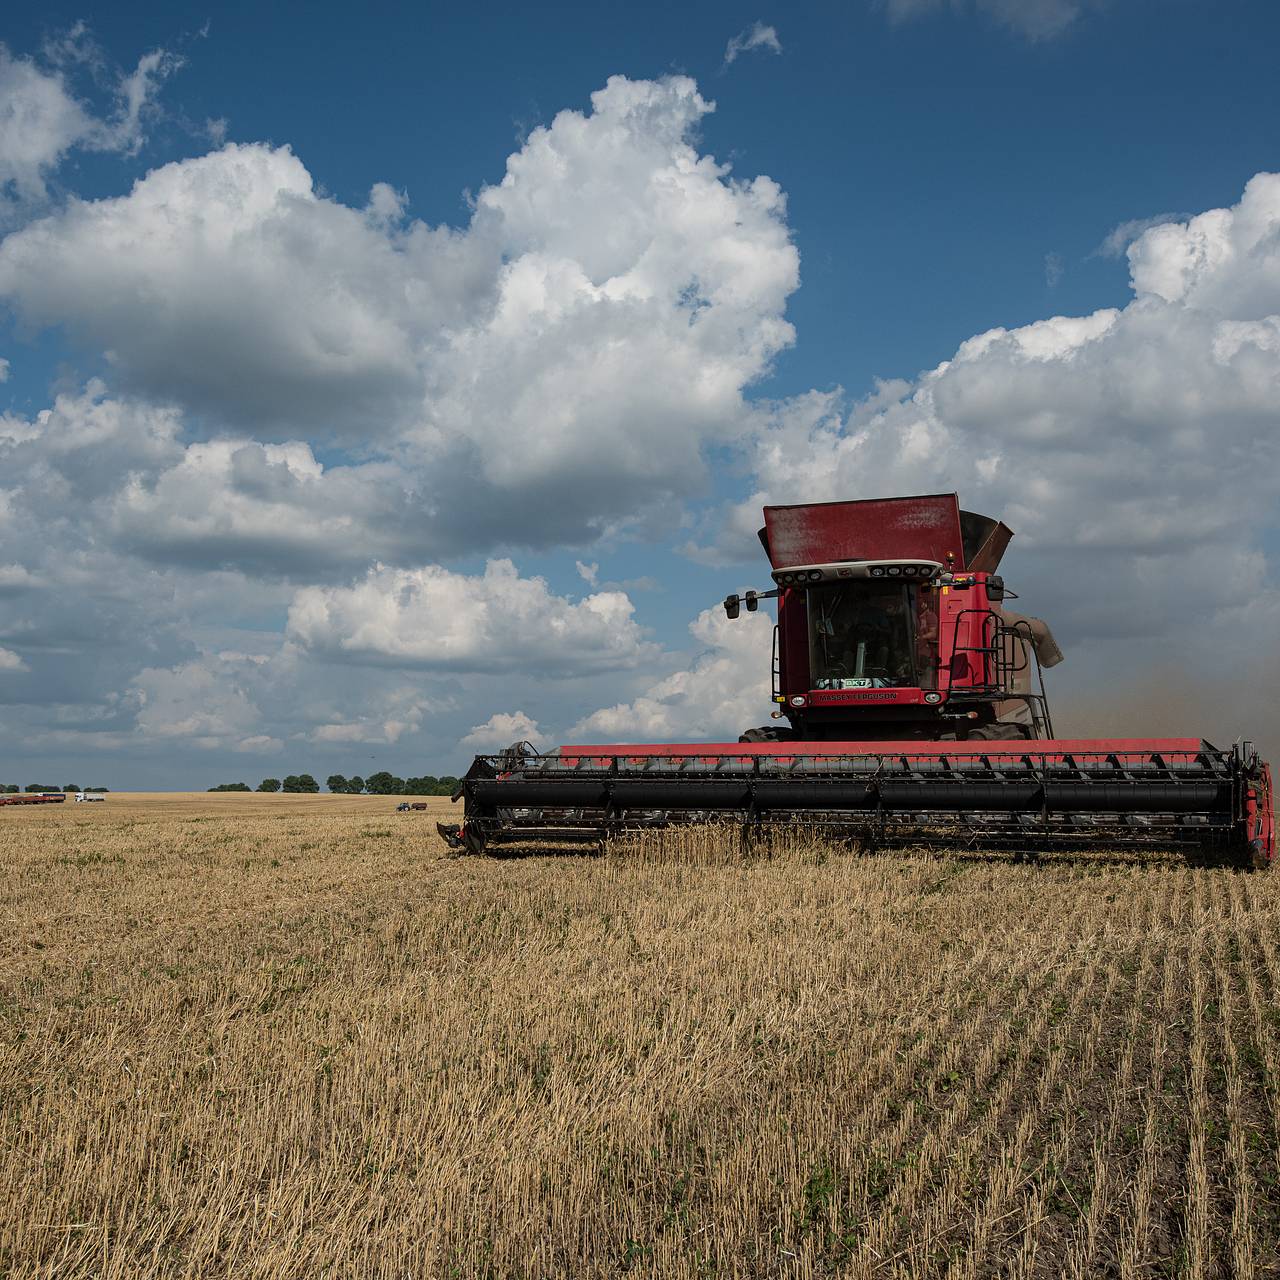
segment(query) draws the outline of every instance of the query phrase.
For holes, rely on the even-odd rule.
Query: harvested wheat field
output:
[[[1220,1276],[1280,1275],[1280,875],[1156,866],[849,853],[802,840],[742,859],[735,839],[709,830],[599,855],[449,859],[428,813],[396,814],[391,797],[111,797],[105,805],[10,810],[0,820],[0,1274],[11,1277]]]

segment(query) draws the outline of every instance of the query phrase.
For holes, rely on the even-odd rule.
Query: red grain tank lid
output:
[[[807,564],[888,559],[923,559],[945,564],[950,553],[955,570],[966,569],[960,510],[956,494],[946,494],[764,507],[765,527],[763,538],[774,569]]]

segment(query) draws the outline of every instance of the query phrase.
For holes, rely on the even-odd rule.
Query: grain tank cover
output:
[[[764,507],[763,539],[773,568],[844,561],[918,559],[947,564],[949,554],[956,569],[966,569],[960,509],[955,493],[923,496]]]

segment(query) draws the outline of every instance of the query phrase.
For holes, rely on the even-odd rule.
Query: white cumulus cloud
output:
[[[471,576],[432,566],[409,570],[375,566],[364,579],[349,587],[307,587],[297,592],[289,609],[288,634],[291,640],[311,653],[391,666],[458,671],[525,670],[531,675],[628,669],[652,657],[656,651],[633,618],[634,607],[625,592],[596,592],[577,602],[553,593],[542,577],[521,578],[511,560],[489,560],[483,575]]]
[[[363,713],[344,720],[319,724],[307,735],[310,741],[318,743],[373,743],[396,744],[403,736],[417,733],[432,705],[413,688],[400,686],[383,691],[371,698],[369,692],[365,693],[366,708]],[[371,709],[367,704],[370,700],[375,704]]]
[[[0,201],[21,205],[45,201],[50,178],[71,150],[135,152],[144,140],[144,123],[160,83],[180,65],[180,59],[161,49],[143,56],[132,73],[117,76],[110,109],[100,115],[76,93],[63,66],[14,55],[0,43]],[[86,33],[83,27],[76,27],[67,47],[82,55]]]
[[[113,376],[128,394],[228,423],[257,441],[335,436],[408,469],[406,482],[446,551],[461,541],[579,542],[699,493],[707,485],[704,448],[735,437],[745,412],[744,393],[794,338],[784,307],[798,283],[798,255],[787,230],[785,197],[769,178],[740,179],[692,144],[697,124],[712,108],[688,77],[639,82],[616,76],[592,96],[591,112],[562,111],[509,158],[502,181],[479,191],[470,223],[460,231],[409,220],[402,195],[379,183],[362,209],[325,196],[289,148],[240,143],[153,170],[121,198],[72,202],[0,243],[0,295],[33,327],[60,326],[112,362]],[[193,460],[210,479],[211,458]]]
[[[595,710],[567,731],[570,742],[663,741],[736,741],[740,733],[765,721],[774,705],[770,702],[770,665],[774,622],[762,612],[745,613],[730,621],[719,606],[701,612],[690,625],[690,631],[704,649],[691,666],[662,678],[634,700]]]
[[[1232,611],[1263,589],[1268,574],[1258,532],[1274,518],[1280,480],[1280,174],[1255,176],[1236,206],[1146,230],[1129,249],[1135,298],[1125,307],[985,332],[961,344],[954,357],[909,384],[898,384],[848,411],[838,396],[814,394],[762,409],[761,426],[750,445],[758,492],[728,513],[719,544],[744,560],[755,553],[752,536],[764,501],[804,501],[958,488],[966,505],[1004,518],[1018,534],[1011,557],[1046,584],[1037,596],[1063,627],[1079,635],[1160,634],[1231,622]],[[1191,603],[1186,583],[1198,584]]]
[[[24,672],[29,670],[28,664],[14,651],[0,647],[0,673]]]
[[[544,746],[547,740],[538,723],[521,710],[513,713],[495,713],[483,724],[472,727],[469,732],[460,739],[459,746],[478,753],[495,752],[519,742],[527,742],[536,747]]]
[[[255,733],[261,716],[249,695],[236,679],[235,658],[228,662],[211,654],[173,668],[147,668],[140,671],[132,683],[132,692],[137,700],[136,731],[144,738],[175,739],[202,748],[235,747],[263,736]]]

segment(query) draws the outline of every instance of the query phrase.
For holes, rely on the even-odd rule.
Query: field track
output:
[[[449,859],[428,813],[396,814],[392,797],[110,796],[106,804],[13,808],[0,821],[0,1277],[74,1278],[808,1276],[1280,1277],[1280,872],[1251,874],[1179,866],[850,854],[802,841],[740,858],[736,840],[708,830],[598,856]]]

